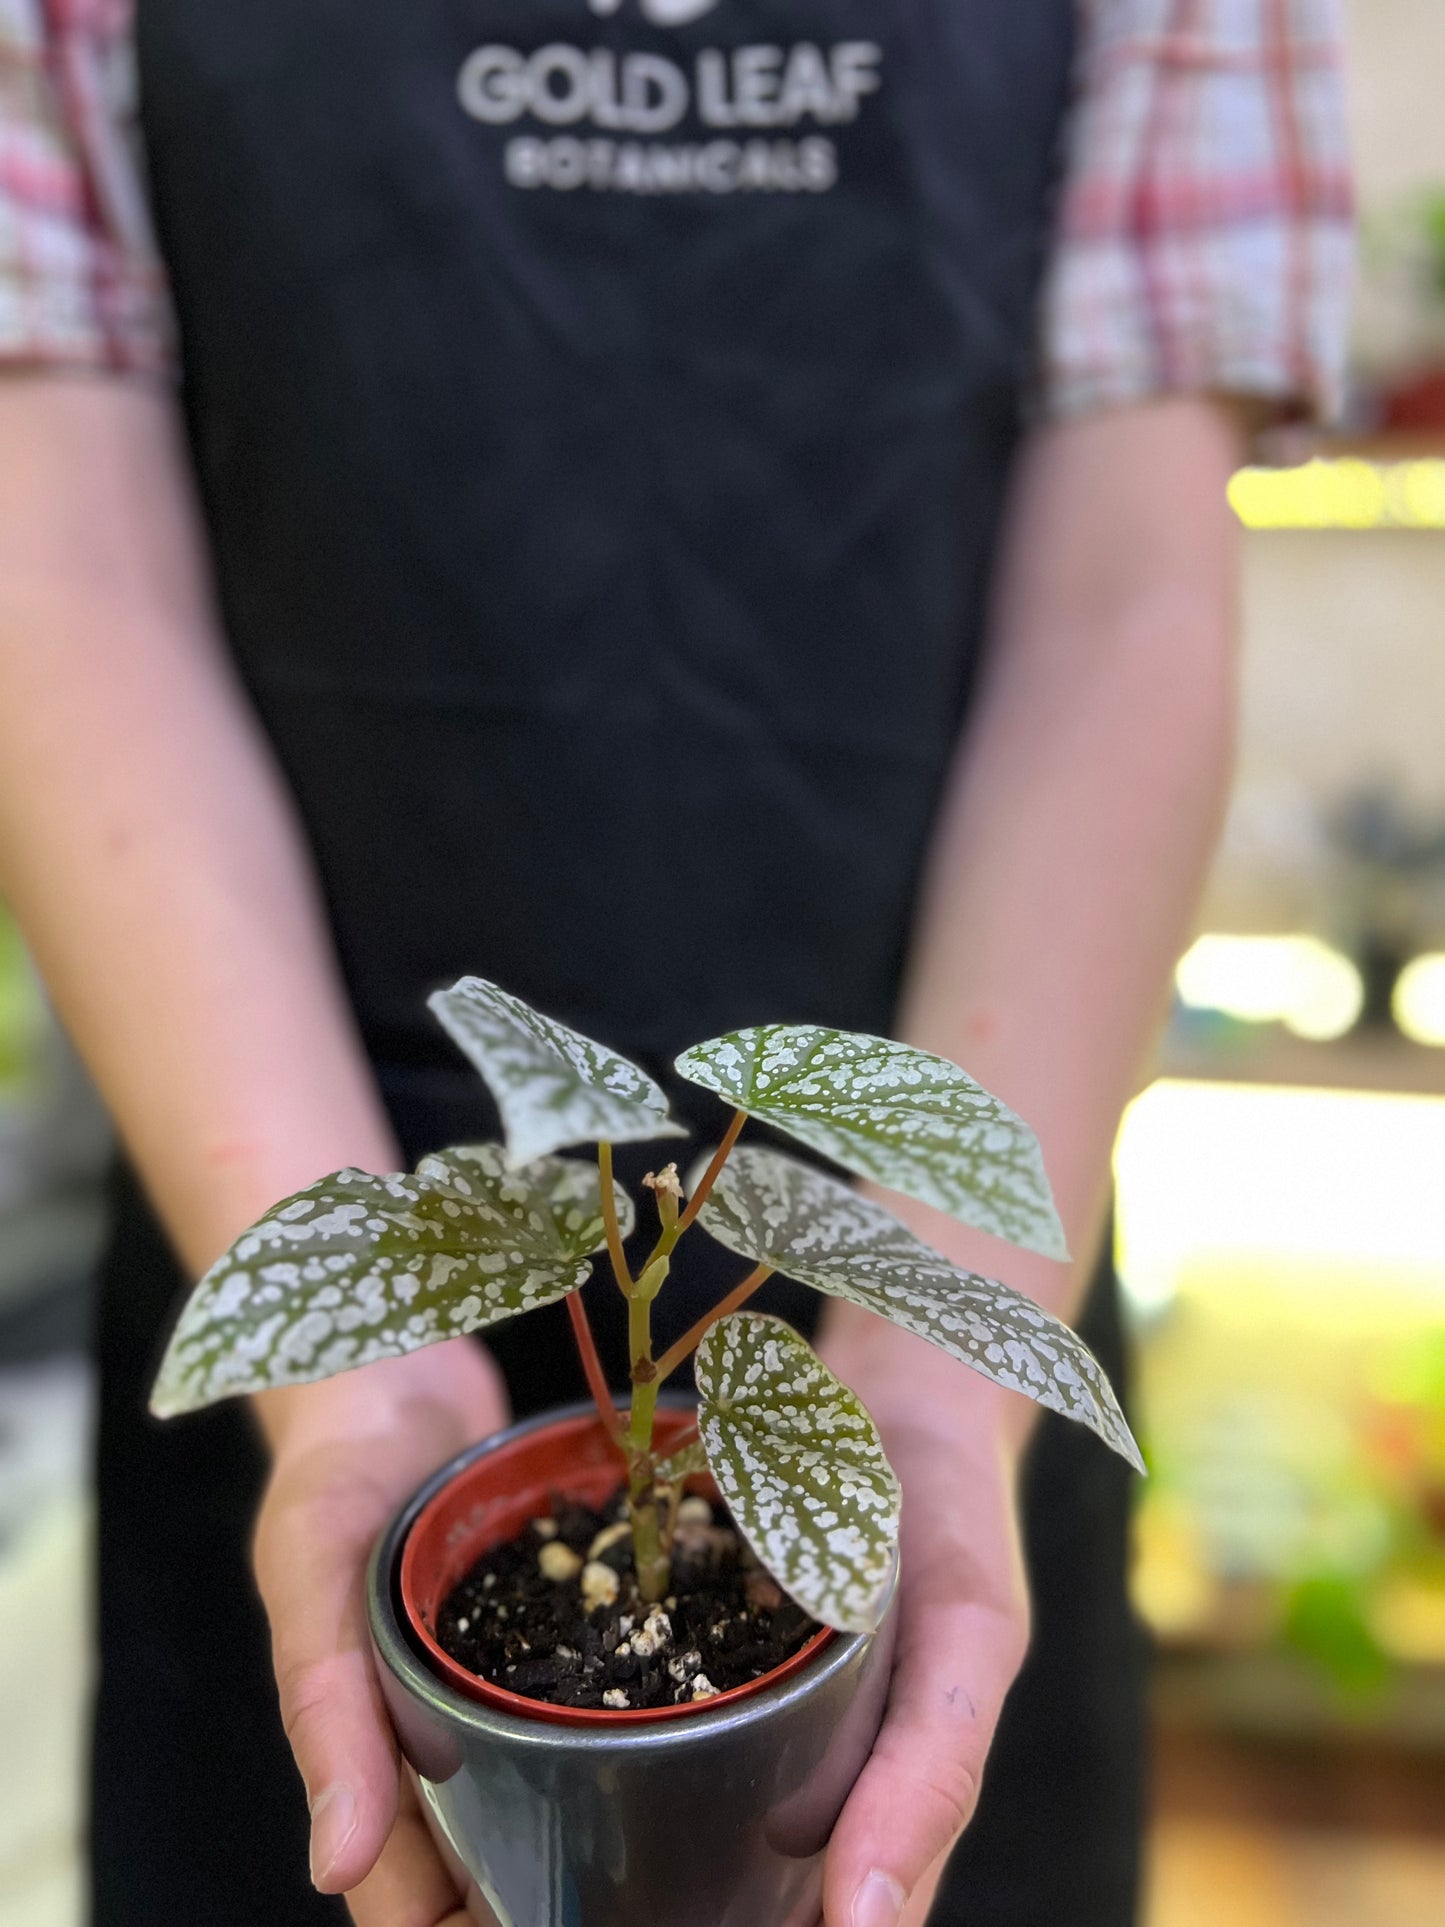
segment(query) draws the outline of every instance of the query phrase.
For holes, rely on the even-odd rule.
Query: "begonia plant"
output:
[[[1011,1286],[956,1267],[871,1198],[825,1170],[762,1143],[737,1143],[750,1117],[851,1173],[1054,1259],[1067,1256],[1036,1138],[1025,1124],[952,1062],[894,1041],[814,1026],[772,1024],[731,1032],[683,1052],[674,1070],[734,1108],[730,1125],[685,1192],[672,1164],[647,1179],[658,1223],[654,1244],[634,1270],[623,1247],[636,1222],[632,1201],[612,1176],[613,1145],[683,1136],[659,1085],[636,1065],[485,980],[469,976],[430,1000],[438,1019],[491,1087],[506,1140],[453,1147],[424,1157],[411,1174],[342,1170],[273,1207],[204,1275],[184,1307],[153,1390],[152,1410],[167,1417],[231,1396],[317,1380],[490,1326],[566,1298],[584,1367],[627,1487],[637,1589],[646,1602],[666,1595],[673,1522],[685,1480],[706,1469],[760,1562],[806,1612],[835,1629],[871,1631],[885,1607],[899,1536],[901,1491],[869,1412],[791,1326],[741,1306],[775,1272],[878,1314],[990,1379],[1082,1424],[1142,1471],[1138,1450],[1101,1366],[1068,1327]],[[753,1266],[700,1322],[659,1356],[652,1341],[652,1308],[694,1226]],[[580,1294],[602,1250],[629,1311],[630,1406],[620,1411],[605,1381]],[[653,1448],[658,1390],[692,1356],[699,1400],[697,1439],[664,1457]],[[556,1154],[595,1144],[596,1163]]]

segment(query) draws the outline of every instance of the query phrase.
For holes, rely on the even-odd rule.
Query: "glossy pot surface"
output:
[[[464,1686],[424,1628],[445,1590],[486,1546],[510,1536],[545,1506],[558,1481],[546,1471],[530,1486],[527,1466],[552,1465],[563,1442],[579,1471],[565,1485],[578,1498],[605,1499],[619,1473],[592,1407],[582,1405],[510,1428],[443,1467],[408,1502],[379,1541],[368,1571],[368,1609],[383,1685],[405,1755],[418,1774],[429,1814],[504,1927],[812,1927],[817,1918],[822,1848],[876,1735],[887,1693],[893,1615],[875,1635],[832,1635],[814,1642],[803,1662],[678,1718],[617,1715],[579,1725],[559,1723],[509,1694],[478,1694],[475,1680]],[[675,1405],[659,1417],[680,1430],[688,1413]],[[423,1518],[429,1529],[406,1560],[408,1543]],[[502,1476],[494,1483],[483,1475],[488,1459]],[[403,1606],[403,1565],[413,1612]]]

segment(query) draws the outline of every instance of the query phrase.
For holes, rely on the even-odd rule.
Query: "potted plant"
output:
[[[869,1413],[794,1330],[744,1304],[774,1271],[874,1311],[992,1379],[1084,1424],[1138,1467],[1139,1454],[1101,1368],[1074,1333],[1014,1289],[956,1268],[879,1205],[814,1165],[738,1137],[750,1117],[850,1171],[1032,1250],[1067,1255],[1036,1140],[1024,1124],[952,1063],[892,1041],[814,1027],[771,1025],[734,1032],[683,1052],[675,1071],[733,1106],[731,1125],[684,1190],[673,1165],[649,1178],[657,1236],[635,1271],[623,1248],[636,1214],[612,1175],[612,1145],[681,1135],[662,1090],[638,1067],[482,979],[464,978],[431,1006],[494,1093],[506,1140],[439,1151],[408,1174],[337,1173],[271,1209],[202,1278],[183,1310],[154,1387],[153,1410],[166,1417],[230,1395],[307,1382],[465,1333],[565,1298],[595,1404],[515,1426],[439,1471],[399,1514],[375,1551],[368,1580],[371,1623],[389,1706],[433,1820],[501,1920],[523,1927],[617,1927],[637,1922],[765,1927],[815,1919],[816,1859],[872,1743],[887,1691],[889,1610],[896,1581],[901,1492]],[[692,1331],[658,1355],[650,1311],[694,1225],[752,1266]],[[602,1250],[628,1306],[632,1385],[625,1413],[607,1388],[579,1291]],[[691,1356],[698,1404],[662,1397],[665,1380]],[[596,1165],[556,1153],[595,1143]]]

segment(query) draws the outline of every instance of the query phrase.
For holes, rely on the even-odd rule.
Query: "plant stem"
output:
[[[615,1279],[624,1296],[631,1297],[634,1285],[625,1257],[616,1207],[613,1175],[612,1148],[609,1143],[599,1142],[598,1149],[601,1209],[606,1235],[607,1247]]]
[[[700,1433],[697,1424],[693,1423],[671,1439],[667,1456],[670,1460],[685,1451],[691,1446],[699,1443]]]
[[[665,1247],[668,1252],[694,1221],[716,1182],[746,1121],[746,1114],[739,1109],[734,1115],[723,1138],[699,1183],[687,1203],[671,1235],[671,1243]]]
[[[652,1358],[651,1303],[667,1277],[671,1253],[706,1201],[747,1119],[738,1109],[686,1208],[672,1221],[664,1196],[658,1195],[663,1228],[640,1275],[634,1281],[625,1261],[613,1194],[611,1146],[603,1141],[598,1147],[601,1205],[612,1267],[619,1286],[629,1301],[629,1348],[632,1384],[631,1408],[625,1443],[629,1456],[629,1510],[637,1584],[642,1600],[652,1603],[666,1595],[670,1566],[658,1514],[656,1470],[652,1447],[657,1400],[662,1376]],[[762,1267],[703,1322],[703,1327],[761,1285],[770,1268]],[[698,1330],[674,1363],[680,1363],[700,1334]]]
[[[659,1382],[652,1355],[650,1318],[652,1301],[665,1279],[670,1265],[664,1256],[650,1263],[637,1281],[629,1300],[629,1349],[632,1367],[632,1400],[627,1442],[630,1457],[629,1510],[637,1584],[643,1600],[652,1603],[666,1595],[670,1566],[663,1544],[658,1516],[652,1443]]]
[[[620,1447],[624,1447],[624,1424],[607,1385],[580,1289],[568,1295],[567,1305],[581,1361],[590,1391],[609,1435]]]
[[[761,1263],[692,1327],[656,1361],[657,1387],[687,1359],[713,1324],[737,1309],[760,1288],[773,1273],[774,1267]]]
[[[653,1417],[657,1411],[657,1369],[653,1364],[653,1334],[651,1328],[653,1301],[635,1290],[628,1302],[628,1352],[632,1357],[632,1421],[628,1427],[628,1442],[636,1453],[650,1453],[653,1448]]]
[[[675,1222],[668,1224],[664,1219],[664,1226],[649,1255],[645,1269],[660,1258],[670,1257],[679,1240],[695,1220],[721,1172],[746,1120],[745,1112],[737,1111],[687,1205]]]
[[[629,1489],[629,1507],[635,1570],[639,1594],[646,1603],[653,1604],[667,1596],[671,1563],[666,1552],[650,1461],[636,1461]]]

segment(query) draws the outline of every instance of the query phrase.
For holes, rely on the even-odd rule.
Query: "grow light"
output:
[[[1213,934],[1200,937],[1177,966],[1176,985],[1181,1001],[1192,1008],[1217,1011],[1245,1022],[1282,1022],[1295,1036],[1326,1042],[1345,1035],[1357,1021],[1364,1001],[1364,986],[1358,968],[1339,951],[1311,936],[1232,936]]]
[[[1393,1015],[1401,1032],[1413,1042],[1431,1047],[1445,1047],[1445,954],[1434,953],[1417,957],[1400,972],[1392,998]]]
[[[1277,469],[1249,467],[1236,472],[1228,487],[1229,500],[1241,522],[1249,529],[1445,529],[1445,459],[1432,458],[1383,463],[1344,458],[1332,460],[1317,459],[1296,467]]]
[[[1125,1116],[1116,1151],[1120,1270],[1135,1309],[1153,1311],[1172,1301],[1187,1270],[1207,1264],[1221,1286],[1232,1277],[1240,1281],[1241,1315],[1247,1315],[1260,1265],[1287,1290],[1307,1294],[1311,1321],[1383,1315],[1387,1299],[1405,1316],[1411,1303],[1438,1318],[1445,1293],[1445,1098],[1161,1079],[1136,1100]]]

